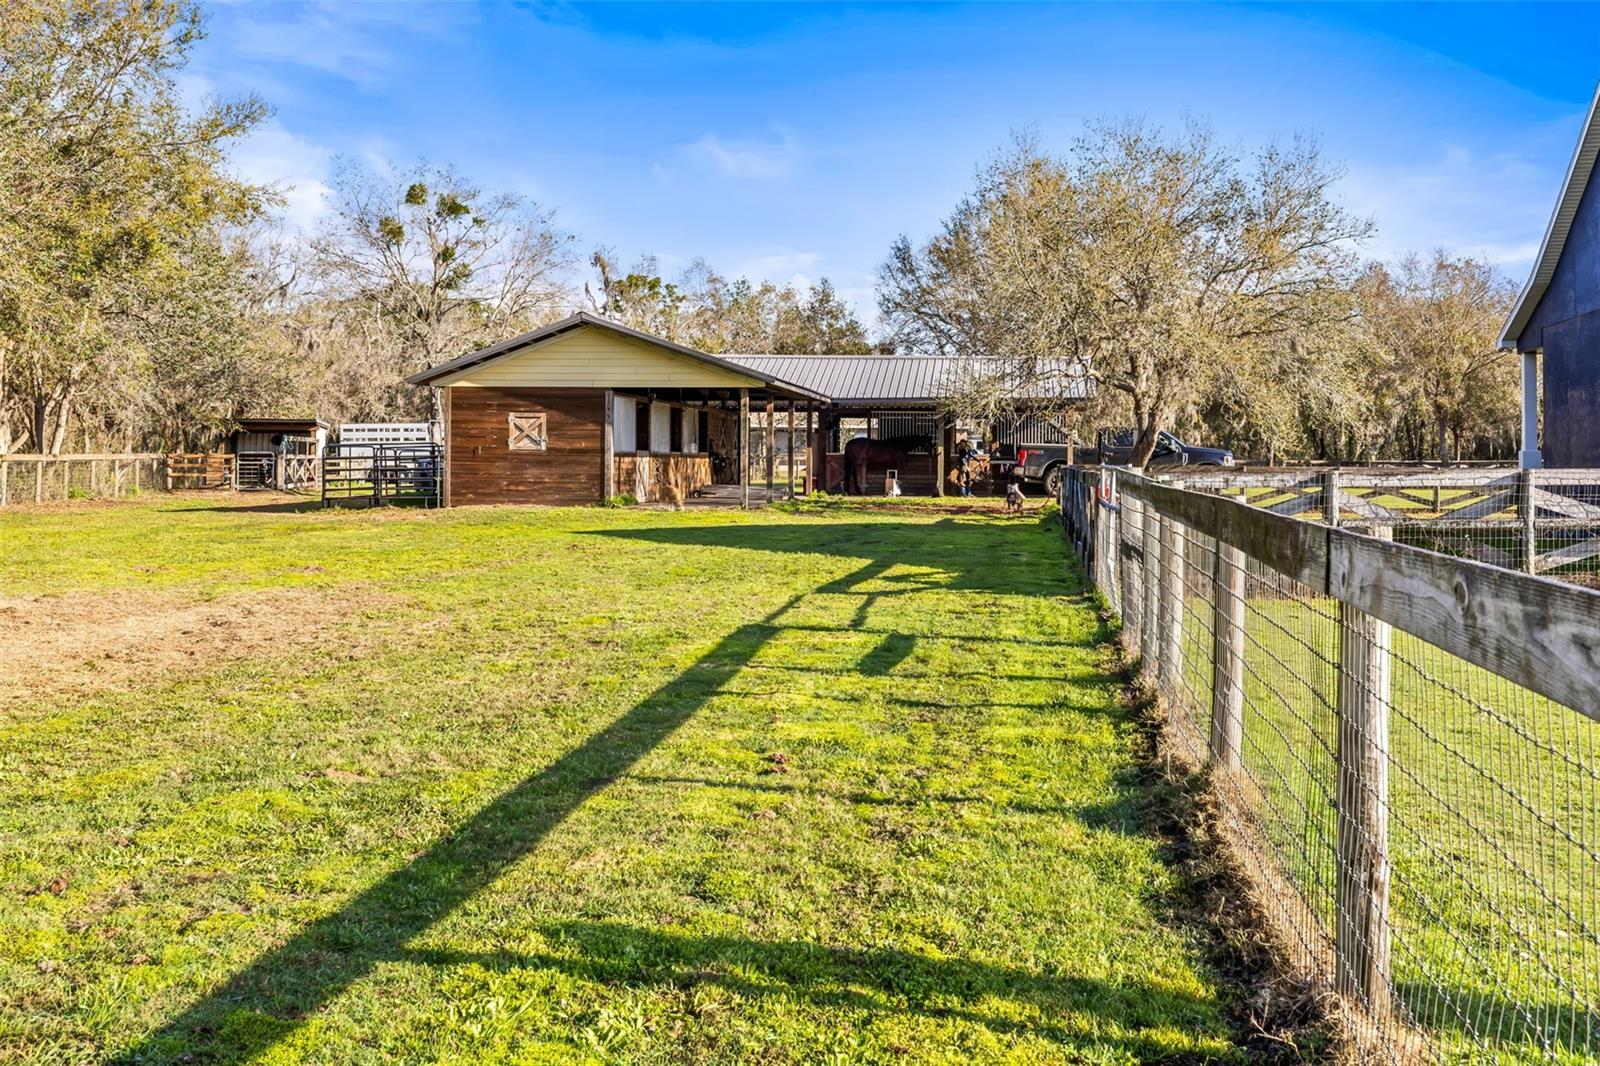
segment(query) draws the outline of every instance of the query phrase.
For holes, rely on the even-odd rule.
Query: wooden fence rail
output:
[[[1121,616],[1123,642],[1167,707],[1171,736],[1187,739],[1197,763],[1210,763],[1223,813],[1246,872],[1301,967],[1343,999],[1361,1058],[1382,1061],[1534,1055],[1600,1061],[1600,781],[1600,591],[1393,541],[1394,514],[1352,508],[1343,494],[1353,488],[1396,489],[1390,478],[1331,471],[1311,482],[1286,478],[1266,488],[1318,491],[1328,503],[1320,524],[1216,494],[1217,484],[1164,483],[1127,470],[1074,468],[1061,489],[1064,525],[1092,580]],[[1524,476],[1469,472],[1474,488],[1533,496],[1539,489]],[[1600,479],[1584,471],[1554,489],[1559,502],[1540,511],[1592,506],[1569,490]],[[1498,987],[1492,1004],[1463,989]]]
[[[42,455],[13,453],[0,456],[0,507],[26,503],[35,504],[80,499],[111,499],[164,488],[165,457],[155,453],[113,453]]]

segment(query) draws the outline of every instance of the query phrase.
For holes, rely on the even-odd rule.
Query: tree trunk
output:
[[[1141,469],[1147,466],[1154,452],[1161,428],[1161,419],[1158,412],[1153,411],[1147,414],[1141,414],[1136,410],[1134,420],[1136,437],[1129,461],[1130,466]]]

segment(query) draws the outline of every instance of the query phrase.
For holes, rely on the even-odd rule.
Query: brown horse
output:
[[[885,439],[857,438],[850,440],[845,446],[843,454],[845,473],[844,490],[847,495],[854,494],[865,495],[868,463],[877,463],[896,468],[903,466],[910,452],[932,450],[933,438],[927,435],[905,435]]]

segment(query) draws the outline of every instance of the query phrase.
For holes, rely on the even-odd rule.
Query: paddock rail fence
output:
[[[22,504],[38,504],[79,499],[113,499],[165,488],[165,457],[155,453],[109,453],[56,455],[0,454],[0,507]]]
[[[1336,525],[1359,521],[1387,526],[1396,541],[1532,573],[1545,573],[1566,581],[1600,588],[1600,469],[1517,470],[1503,467],[1412,468],[1363,466],[1307,471],[1219,471],[1179,467],[1163,472],[1171,482],[1190,489],[1228,496],[1275,513]]]
[[[1391,516],[1346,512],[1338,525],[1306,521],[1118,468],[1073,469],[1062,488],[1063,525],[1101,593],[1121,618],[1123,642],[1165,707],[1167,750],[1178,762],[1209,772],[1221,835],[1289,969],[1329,994],[1357,1062],[1594,1062],[1600,1059],[1600,591],[1395,541]]]

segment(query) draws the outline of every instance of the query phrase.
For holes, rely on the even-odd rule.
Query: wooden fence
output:
[[[1364,1061],[1596,1061],[1600,1056],[1600,592],[1392,541],[1394,515],[1341,506],[1339,524],[1310,522],[1124,470],[1077,468],[1062,487],[1063,524],[1095,583],[1120,616],[1122,640],[1166,708],[1168,752],[1210,771],[1224,837],[1287,964],[1336,995],[1355,1057]]]
[[[0,506],[54,502],[76,499],[106,499],[122,497],[165,488],[165,456],[153,453],[114,453],[110,454],[39,455],[19,454],[0,455]]]
[[[0,454],[0,507],[21,504],[40,504],[80,499],[111,499],[134,496],[144,492],[195,489],[276,488],[290,490],[316,490],[321,478],[321,461],[315,456],[248,457],[242,462],[224,453],[110,453],[56,455]]]
[[[1401,542],[1534,573],[1551,573],[1564,579],[1591,584],[1600,579],[1600,470],[1515,470],[1504,468],[1462,468],[1338,467],[1319,470],[1228,472],[1180,468],[1163,471],[1163,479],[1190,489],[1229,496],[1271,512],[1339,525],[1354,522],[1388,527]]]

